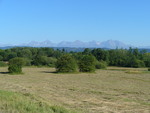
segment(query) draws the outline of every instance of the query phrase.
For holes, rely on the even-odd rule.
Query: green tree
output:
[[[91,49],[87,48],[86,47],[82,53],[85,55],[87,55],[91,54]]]
[[[22,48],[18,53],[18,57],[31,58],[32,57],[32,53],[29,48]]]
[[[132,64],[131,67],[140,68],[141,67],[145,67],[145,65],[143,61],[142,60],[134,59]]]
[[[63,55],[57,60],[56,65],[56,71],[59,72],[73,72],[77,71],[77,64],[75,60],[71,55],[67,54]]]
[[[2,62],[3,58],[0,54],[0,62],[1,60]]]
[[[107,62],[103,61],[97,61],[95,66],[97,70],[98,69],[106,69],[107,67]]]
[[[83,55],[83,56],[79,62],[79,71],[82,72],[94,72],[95,70],[95,66],[96,60],[94,56],[90,55]]]
[[[15,57],[17,58],[10,59],[9,61],[9,65],[8,69],[10,73],[13,73],[18,74],[22,73],[22,67],[24,64],[25,63],[23,58]]]
[[[0,62],[0,67],[8,66],[7,65],[5,62],[1,61]]]
[[[57,59],[53,57],[42,56],[38,56],[33,60],[33,64],[39,66],[47,66],[54,67],[57,60]]]
[[[98,49],[93,49],[91,52],[94,57],[95,55],[95,58],[99,61],[103,60],[104,61],[109,62],[109,52],[106,50],[102,50],[104,49],[96,48]]]
[[[13,58],[17,57],[17,54],[14,52],[10,52],[7,57],[6,60],[8,61]]]
[[[144,57],[143,60],[144,58],[144,62],[146,66],[146,67],[150,67],[150,53],[146,53],[142,56]]]

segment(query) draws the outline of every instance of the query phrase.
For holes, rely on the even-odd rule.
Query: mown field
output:
[[[66,109],[78,112],[87,113],[118,113],[150,113],[150,72],[148,72],[146,68],[126,68],[110,67],[106,70],[98,70],[94,73],[87,73],[65,74],[61,74],[55,73],[55,68],[48,68],[44,67],[40,68],[32,67],[27,67],[23,68],[24,74],[20,75],[11,75],[7,73],[7,67],[2,67],[0,70],[0,90],[5,90],[5,93],[0,92],[1,95],[4,94],[6,99],[7,95],[11,95],[6,91],[17,92],[17,95],[25,95],[20,98],[29,98],[28,101],[33,101],[33,106],[35,103],[35,109],[38,102],[42,102],[45,106],[49,105],[54,106],[61,106]],[[2,102],[0,102],[0,112],[3,109]],[[36,99],[32,99],[33,95]],[[36,103],[35,100],[39,100]],[[14,98],[11,102],[15,100]]]

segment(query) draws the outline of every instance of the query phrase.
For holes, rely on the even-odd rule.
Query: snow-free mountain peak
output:
[[[90,48],[107,48],[111,49],[120,48],[128,48],[131,46],[123,43],[123,42],[115,40],[109,40],[101,42],[97,41],[83,42],[79,40],[78,40],[71,42],[67,41],[63,41],[59,43],[54,43],[48,40],[41,42],[39,42],[33,41],[27,44],[23,44],[22,46],[38,47],[74,47],[79,48],[77,47]]]

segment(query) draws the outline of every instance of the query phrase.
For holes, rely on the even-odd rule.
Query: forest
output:
[[[44,47],[44,48],[23,47],[14,47],[16,48],[4,49],[5,50],[0,49],[0,66],[6,66],[11,59],[16,58],[22,58],[24,61],[24,65],[27,66],[42,66],[57,67],[56,65],[59,59],[64,55],[67,55],[64,57],[70,56],[79,67],[80,67],[81,60],[83,61],[84,58],[82,57],[88,56],[92,57],[94,59],[95,65],[96,68],[100,68],[104,66],[105,67],[104,65],[110,66],[129,67],[139,68],[142,67],[150,67],[150,53],[145,50],[138,50],[138,48],[120,49],[116,49],[106,50],[99,48],[92,49],[88,48],[86,48],[81,52],[74,52],[72,51],[68,52],[64,49],[61,50],[57,49]],[[87,58],[85,62],[89,62]]]

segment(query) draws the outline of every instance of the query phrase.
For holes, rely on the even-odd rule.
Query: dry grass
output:
[[[15,91],[25,93],[29,93],[37,96],[43,98],[45,102],[58,105],[63,106],[67,108],[74,109],[81,111],[85,113],[92,113],[113,112],[118,113],[116,112],[127,113],[150,113],[150,73],[125,73],[128,71],[145,71],[148,69],[140,68],[142,69],[128,68],[123,68],[111,67],[106,70],[97,70],[96,73],[90,73],[68,74],[60,74],[52,73],[56,70],[52,68],[38,68],[28,67],[23,69],[24,75],[11,75],[7,74],[7,67],[3,68],[0,68],[0,90],[6,90]]]

